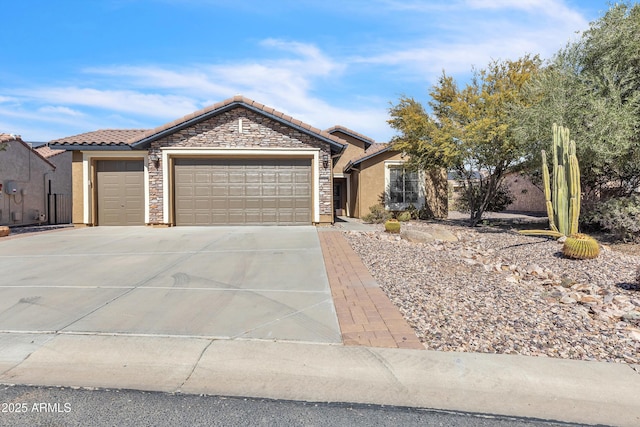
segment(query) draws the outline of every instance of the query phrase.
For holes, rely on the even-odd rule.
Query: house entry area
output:
[[[209,158],[176,158],[174,165],[174,189],[175,222],[177,226],[186,225],[310,225],[312,208],[312,184],[311,159],[231,159]]]

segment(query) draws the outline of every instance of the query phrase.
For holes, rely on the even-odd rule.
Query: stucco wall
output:
[[[381,196],[385,190],[385,166],[384,162],[390,160],[403,160],[400,152],[387,151],[361,163],[359,181],[360,185],[359,192],[359,216],[368,215],[370,207],[381,202]]]
[[[361,157],[365,151],[365,144],[363,141],[338,131],[332,134],[348,142],[347,146],[339,158],[333,168],[334,174],[342,174],[345,166],[350,160]]]
[[[19,141],[10,141],[6,143],[6,150],[0,153],[0,181],[3,185],[3,189],[0,195],[0,225],[21,225],[36,224],[40,222],[39,215],[46,213],[46,197],[48,184],[45,180],[52,176],[54,167],[43,159],[27,145]],[[13,182],[17,190],[15,194],[7,194],[7,189]]]
[[[509,188],[516,200],[506,208],[506,210],[513,211],[536,212],[546,212],[546,204],[543,190],[535,186],[528,177],[518,174],[513,173],[506,176],[504,182]]]
[[[316,148],[320,150],[319,158],[331,155],[329,144],[312,137],[307,134],[241,107],[238,107],[228,111],[172,134],[164,138],[152,142],[149,152],[150,157],[161,156],[161,148],[165,147],[204,148],[274,148],[303,149]],[[167,166],[160,163],[157,168],[151,160],[148,165],[149,173],[150,223],[165,223],[169,220],[163,218],[163,168]],[[332,207],[332,194],[331,167],[325,168],[320,163],[319,172],[319,188],[320,214],[321,222],[330,221],[333,216]],[[242,119],[242,133],[240,133],[239,119]]]
[[[72,178],[72,193],[73,197],[72,210],[72,222],[77,225],[84,224],[84,192],[83,163],[83,157],[82,152],[76,151],[72,151],[72,164],[71,168]]]

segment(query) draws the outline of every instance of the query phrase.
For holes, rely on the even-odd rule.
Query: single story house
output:
[[[28,143],[23,141],[20,136],[10,134],[0,133],[0,146],[5,147],[0,153],[0,225],[14,226],[47,223],[70,223],[71,195],[71,155],[61,150],[52,150],[48,147],[35,149]],[[56,194],[64,195],[65,200],[60,200],[59,209],[56,203]],[[65,205],[69,215],[64,216]]]
[[[151,130],[100,130],[51,141],[49,147],[73,151],[73,223],[80,225],[279,225],[332,224],[336,213],[359,217],[362,204],[375,204],[377,195],[384,191],[385,181],[378,182],[375,191],[364,191],[360,176],[368,148],[378,145],[368,138],[340,127],[323,131],[245,97],[236,96]]]

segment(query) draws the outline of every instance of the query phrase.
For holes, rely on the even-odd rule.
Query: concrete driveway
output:
[[[341,337],[316,229],[311,226],[297,227],[186,227],[164,228],[134,227],[105,227],[74,229],[0,241],[0,332],[32,332],[91,333],[283,340],[330,343],[341,343]]]

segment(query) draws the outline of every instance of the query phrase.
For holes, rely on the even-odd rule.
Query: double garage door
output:
[[[174,196],[176,225],[307,225],[311,223],[312,192],[311,177],[311,159],[252,159],[176,158],[174,166]]]

